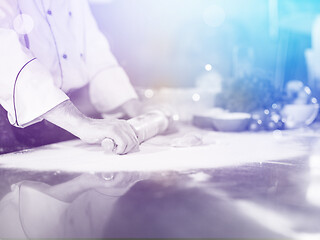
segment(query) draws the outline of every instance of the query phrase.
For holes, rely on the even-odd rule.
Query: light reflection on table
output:
[[[60,187],[60,194],[65,195],[75,189],[78,193],[70,197],[67,208],[68,216],[67,223],[78,220],[62,230],[44,232],[38,234],[31,222],[29,236],[44,237],[147,237],[173,237],[246,238],[265,238],[320,239],[320,162],[319,145],[315,136],[302,135],[297,138],[306,144],[314,146],[309,156],[289,159],[244,164],[240,166],[180,171],[128,172],[96,172],[92,174],[84,174],[59,171],[38,172],[29,170],[9,169],[0,169],[0,199],[10,192],[10,186],[21,181],[30,180]],[[99,194],[114,197],[108,202],[100,199]],[[40,190],[49,195],[54,191]],[[45,218],[50,218],[44,210]],[[97,225],[92,227],[82,227],[90,225]],[[90,204],[91,210],[87,210]]]

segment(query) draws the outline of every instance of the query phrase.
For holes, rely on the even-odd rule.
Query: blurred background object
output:
[[[289,93],[286,87],[293,80],[297,80],[312,92],[312,97],[306,96],[312,104],[320,98],[320,51],[320,16],[320,5],[317,0],[300,1],[296,0],[224,0],[115,0],[111,1],[95,0],[90,4],[100,27],[109,40],[113,51],[144,99],[152,102],[165,101],[177,107],[179,119],[189,121],[200,112],[210,111],[216,107],[232,112],[244,112],[259,116],[252,129],[278,129],[283,127],[281,110],[288,102]],[[301,96],[295,101],[304,101]]]
[[[320,35],[320,15],[318,15],[314,22],[312,30],[312,44],[311,48],[306,50],[305,53],[308,69],[309,78],[308,78],[310,86],[316,91],[316,95],[319,96],[320,94],[320,90],[319,92],[320,86]]]
[[[292,79],[298,79],[307,84],[308,79],[304,53],[307,48],[311,48],[311,37],[312,27],[317,16],[320,12],[320,5],[317,0],[308,0],[304,1],[294,0],[263,0],[259,1],[251,0],[167,0],[94,0],[91,5],[94,14],[102,30],[110,40],[112,49],[136,86],[151,87],[186,87],[193,86],[198,76],[202,74],[208,64],[225,79],[243,71],[247,73],[256,68],[261,69],[272,75],[276,87],[284,87],[285,83]]]
[[[283,120],[285,128],[289,129],[294,128],[302,127],[310,125],[316,118],[318,114],[319,110],[319,105],[317,99],[313,95],[312,91],[309,87],[304,85],[301,81],[293,80],[287,83],[285,89],[285,93],[283,101],[284,105],[281,111],[282,120]]]

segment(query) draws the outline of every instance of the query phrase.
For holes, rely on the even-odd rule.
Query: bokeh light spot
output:
[[[312,103],[316,104],[318,102],[316,98],[312,98],[311,101]]]
[[[205,70],[209,72],[210,71],[212,70],[212,65],[210,64],[206,64],[205,66]]]
[[[26,14],[20,14],[14,19],[13,24],[14,30],[19,34],[28,34],[33,30],[34,26],[34,22],[31,16],[30,16]]]
[[[146,98],[152,98],[154,95],[154,91],[151,89],[146,89],[144,93],[144,94]]]
[[[306,86],[304,89],[304,90],[309,96],[311,93],[311,89],[310,88]]]
[[[174,121],[179,121],[180,118],[178,114],[174,114],[172,118],[173,118]]]
[[[195,102],[196,102],[200,101],[200,97],[201,98],[199,94],[198,93],[194,93],[192,96],[192,100]]]

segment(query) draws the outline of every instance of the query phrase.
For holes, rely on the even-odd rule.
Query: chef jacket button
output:
[[[67,59],[69,57],[65,54],[64,53],[62,57],[65,59]]]
[[[47,9],[47,14],[50,15],[52,15],[52,11],[49,9],[48,11]]]

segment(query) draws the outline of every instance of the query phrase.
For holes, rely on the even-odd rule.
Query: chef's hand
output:
[[[125,154],[133,150],[138,147],[139,143],[137,138],[133,130],[128,123],[122,120],[100,119],[95,119],[89,118],[84,115],[74,106],[70,100],[68,100],[60,104],[45,114],[44,113],[43,118],[64,129],[68,131],[78,137],[85,142],[92,144],[96,143],[101,144],[103,140],[107,139],[111,139],[115,144],[115,152],[118,154]]]
[[[102,143],[104,139],[109,139],[113,142],[114,146],[114,151],[118,154],[125,154],[137,148],[139,144],[137,137],[130,125],[126,121],[122,120],[114,119],[87,119],[82,125],[79,130],[78,137],[82,140],[87,143],[93,144],[98,143],[98,144]]]
[[[25,181],[14,185],[21,185],[28,186],[41,192],[45,193],[54,198],[67,202],[71,202],[75,200],[78,196],[89,190],[95,189],[99,192],[111,196],[120,196],[124,194],[137,182],[151,178],[150,173],[146,172],[128,172],[126,173],[120,172],[118,173],[99,173],[93,174],[85,173],[72,179],[62,183],[56,185],[50,186],[41,184],[34,182]]]

